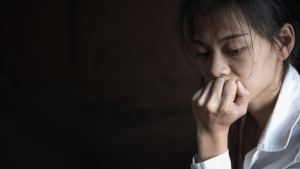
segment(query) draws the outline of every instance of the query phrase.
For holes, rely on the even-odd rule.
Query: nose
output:
[[[225,77],[229,75],[231,70],[230,71],[230,67],[227,62],[225,58],[222,58],[222,56],[213,56],[211,62],[210,72],[212,76],[216,78],[217,77]]]

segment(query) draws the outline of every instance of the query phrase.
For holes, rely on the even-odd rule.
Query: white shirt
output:
[[[300,169],[300,124],[299,120],[300,116],[300,76],[294,67],[290,66],[285,77],[274,109],[259,140],[257,147],[247,153],[244,160],[243,169],[294,169]],[[193,159],[193,164],[191,164],[191,169],[231,169],[231,164],[228,151],[225,153],[200,163],[197,163],[195,156]]]

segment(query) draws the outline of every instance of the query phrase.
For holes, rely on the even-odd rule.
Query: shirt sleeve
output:
[[[231,169],[231,163],[228,150],[226,152],[218,156],[212,158],[203,162],[197,163],[198,159],[196,154],[193,158],[193,163],[191,165],[191,169]]]

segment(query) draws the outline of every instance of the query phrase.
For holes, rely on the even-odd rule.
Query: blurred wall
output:
[[[157,0],[147,1],[127,0],[104,1],[90,0],[43,0],[13,1],[1,2],[1,35],[0,82],[2,102],[0,117],[0,126],[3,157],[0,168],[85,168],[92,168],[169,169],[176,169],[189,168],[192,156],[196,153],[195,129],[190,106],[190,98],[197,89],[199,82],[196,76],[187,63],[182,52],[178,47],[172,21],[180,0],[173,1],[169,0],[163,1]]]

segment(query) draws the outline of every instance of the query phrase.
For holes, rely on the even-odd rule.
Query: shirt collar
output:
[[[267,123],[264,131],[262,135],[258,144],[258,148],[262,151],[270,152],[274,152],[282,150],[286,148],[290,139],[293,129],[299,120],[300,110],[299,99],[300,101],[300,89],[299,91],[300,83],[300,78],[298,73],[293,66],[289,66],[287,73],[285,77],[275,106],[273,112],[270,117]]]

